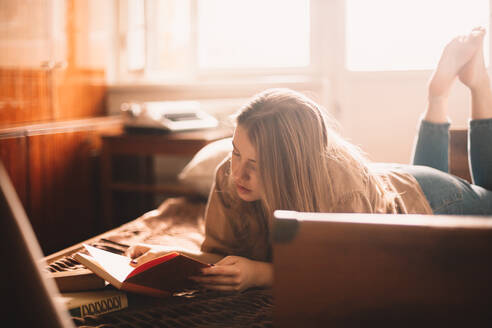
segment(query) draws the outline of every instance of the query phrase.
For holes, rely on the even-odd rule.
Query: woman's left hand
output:
[[[227,256],[215,264],[214,266],[202,269],[202,275],[190,278],[199,283],[205,288],[226,291],[242,291],[249,288],[259,286],[271,286],[273,278],[273,273],[272,264],[264,262],[254,261],[243,257],[235,256]]]

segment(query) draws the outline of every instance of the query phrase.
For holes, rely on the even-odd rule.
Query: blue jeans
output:
[[[471,184],[465,180],[448,173],[448,159],[449,123],[436,124],[425,121],[421,121],[415,147],[413,159],[413,165],[401,166],[403,170],[413,175],[420,185],[435,214],[486,215],[492,215],[492,119],[470,120],[468,135],[469,161],[473,183]]]

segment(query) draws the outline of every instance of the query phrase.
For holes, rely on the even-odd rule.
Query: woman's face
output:
[[[240,126],[237,126],[235,130],[232,143],[233,143],[233,148],[231,164],[232,177],[237,193],[242,200],[249,202],[259,200],[261,196],[261,184],[259,180],[258,167],[256,154],[256,150],[250,141],[246,130]]]

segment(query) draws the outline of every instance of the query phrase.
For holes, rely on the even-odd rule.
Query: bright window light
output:
[[[190,15],[190,2],[183,0],[154,0],[146,2],[146,16],[149,31],[147,35],[148,41],[147,47],[148,73],[155,72],[164,72],[168,76],[184,76],[189,69],[191,64],[190,43],[191,28]]]
[[[127,60],[128,70],[133,71],[143,70],[145,66],[145,52],[141,51],[146,47],[145,41],[145,19],[144,2],[141,0],[128,0],[128,10],[131,15],[128,15],[128,28],[127,45],[128,55]]]
[[[444,45],[457,35],[468,33],[474,26],[484,26],[489,34],[489,0],[458,1],[442,0],[370,0],[346,0],[346,65],[348,70],[355,71],[376,71],[432,69],[436,66]],[[486,36],[484,46],[486,63],[489,55],[488,39]]]
[[[307,67],[310,63],[310,19],[309,0],[247,0],[198,0],[198,19],[197,33],[198,49],[198,67],[204,69],[226,69],[298,67]]]

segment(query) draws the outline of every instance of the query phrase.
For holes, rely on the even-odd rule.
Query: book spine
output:
[[[101,300],[94,300],[73,308],[68,309],[71,316],[84,317],[90,315],[98,315],[112,312],[121,310],[128,307],[128,301],[126,293],[120,293],[120,294],[100,299]]]

